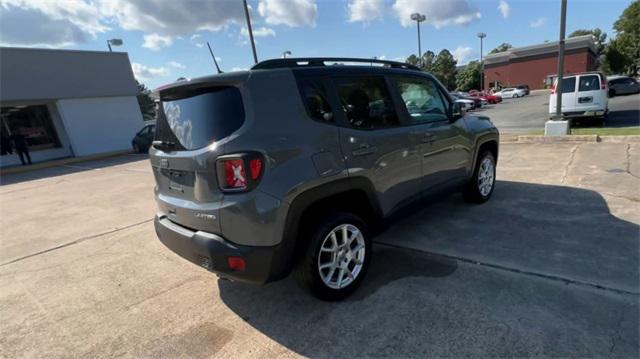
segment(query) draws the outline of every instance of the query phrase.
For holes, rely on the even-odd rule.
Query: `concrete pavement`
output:
[[[291,278],[262,287],[219,281],[215,276],[169,252],[155,237],[150,219],[155,211],[152,195],[153,180],[147,160],[137,155],[4,177],[0,189],[0,357],[219,357],[310,356],[314,357],[535,356],[586,356],[639,357],[638,270],[640,223],[640,144],[614,143],[502,144],[496,191],[491,201],[482,206],[468,206],[456,195],[431,204],[411,207],[385,232],[376,238],[374,263],[363,287],[344,303],[323,303],[302,292]]]

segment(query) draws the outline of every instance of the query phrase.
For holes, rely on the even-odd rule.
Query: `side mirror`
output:
[[[454,102],[451,107],[450,113],[451,115],[450,120],[451,118],[451,122],[454,122],[463,117],[465,113],[465,111],[459,102]]]

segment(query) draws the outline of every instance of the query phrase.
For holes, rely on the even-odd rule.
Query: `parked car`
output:
[[[640,84],[636,79],[629,77],[623,76],[618,77],[612,77],[608,78],[609,96],[612,97],[619,95],[628,94],[633,94],[640,93]]]
[[[474,103],[474,109],[480,108],[485,105],[486,105],[486,100],[484,104],[481,99],[477,97],[473,97],[469,95],[469,93],[457,91],[458,92],[452,92],[461,99],[472,100]]]
[[[549,99],[549,114],[554,115],[556,111],[557,92],[561,92],[562,96],[562,106],[561,111],[564,117],[569,118],[592,117],[598,119],[601,123],[604,122],[608,112],[608,90],[605,76],[599,72],[588,72],[563,76],[562,89],[557,89],[557,78],[554,82]]]
[[[502,97],[475,90],[473,90],[469,92],[470,96],[475,97],[486,100],[489,104],[496,104],[502,101]]]
[[[526,95],[526,91],[524,89],[510,88],[505,88],[500,91],[493,94],[494,96],[498,96],[502,98],[517,98],[522,97]]]
[[[489,199],[494,189],[499,133],[488,118],[465,113],[436,79],[414,66],[397,62],[365,59],[323,58],[287,59],[261,61],[248,71],[226,73],[174,83],[156,90],[160,105],[156,136],[150,151],[150,159],[156,183],[155,192],[158,210],[154,223],[159,240],[182,257],[227,279],[253,283],[264,283],[284,278],[292,269],[302,286],[318,297],[327,300],[337,300],[349,295],[363,280],[372,261],[372,236],[386,218],[408,203],[422,199],[426,194],[461,189],[467,202],[482,203]],[[363,65],[326,65],[335,62]],[[372,61],[386,66],[369,66]]]
[[[153,120],[145,121],[144,127],[136,134],[132,140],[132,146],[133,150],[137,153],[144,153],[148,152],[153,140],[155,133],[156,122]]]
[[[515,88],[520,90],[524,90],[526,96],[530,94],[530,89],[528,85],[517,85],[519,86],[515,86]]]
[[[463,109],[468,111],[476,108],[476,104],[474,100],[465,99],[460,96],[456,94],[450,93],[454,100],[461,105]]]

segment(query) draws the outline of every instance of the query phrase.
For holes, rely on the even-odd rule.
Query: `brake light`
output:
[[[217,161],[218,180],[220,188],[224,191],[241,192],[253,189],[258,183],[263,171],[263,157],[259,154],[253,152],[248,154],[241,154],[224,156]]]
[[[554,82],[551,89],[551,94],[555,94],[556,92],[556,90],[557,82]]]
[[[234,159],[232,160],[224,160],[224,167],[226,183],[226,187],[236,189],[242,189],[246,188],[247,184],[246,175],[244,168],[244,161],[241,159]]]
[[[245,263],[244,259],[240,257],[230,256],[227,261],[228,261],[228,265],[230,269],[237,271],[243,271],[245,268]]]
[[[601,90],[606,90],[607,86],[606,82],[601,76]]]

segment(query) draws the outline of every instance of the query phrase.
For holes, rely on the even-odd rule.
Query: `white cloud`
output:
[[[143,65],[139,63],[134,62],[131,64],[132,68],[135,78],[139,80],[148,80],[159,77],[165,77],[169,75],[170,71],[165,67],[150,67]]]
[[[101,17],[95,7],[81,0],[57,1],[27,0],[0,0],[0,43],[6,45],[27,46],[62,47],[87,41],[91,38],[95,38],[97,34],[106,32],[110,28],[101,22]]]
[[[378,19],[382,19],[384,15],[385,5],[384,0],[352,0],[348,5],[347,11],[348,13],[348,22],[361,22],[368,23]]]
[[[458,46],[457,48],[452,51],[452,55],[459,65],[467,63],[470,60],[471,56],[475,54],[475,52],[472,47],[466,46]]]
[[[535,20],[531,21],[530,22],[530,27],[535,28],[537,28],[543,26],[546,22],[546,18],[542,17]]]
[[[292,27],[307,26],[315,26],[317,17],[317,5],[314,0],[259,0],[258,7],[259,14],[264,18],[266,23],[270,25],[284,25]]]
[[[168,64],[170,67],[178,69],[185,69],[186,67],[186,66],[178,62],[174,61],[169,61]]]
[[[143,36],[144,40],[142,47],[150,49],[154,51],[157,51],[164,47],[168,47],[172,45],[173,41],[170,36],[163,36],[156,33],[145,35]]]
[[[508,18],[510,14],[510,5],[504,0],[500,0],[498,7],[499,10],[504,18]]]
[[[275,37],[276,33],[273,29],[265,27],[252,28],[254,37],[266,37],[271,36]],[[248,31],[246,27],[244,27],[240,30],[240,34],[245,37],[248,37],[249,35]]]
[[[426,0],[422,1],[408,0],[396,0],[392,7],[399,19],[402,26],[406,27],[415,26],[415,22],[410,17],[412,13],[420,13],[426,15],[426,23],[432,24],[434,27],[439,28],[450,25],[464,25],[482,17],[480,12],[466,0],[449,0],[445,1],[439,0]]]
[[[246,71],[249,69],[245,67],[234,67],[229,71],[232,72],[242,71]]]

